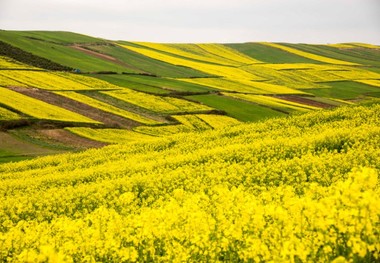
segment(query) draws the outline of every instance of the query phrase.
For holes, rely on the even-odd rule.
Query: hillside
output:
[[[78,261],[125,262],[167,261],[184,262],[244,261],[252,262],[332,262],[376,262],[380,260],[380,188],[378,176],[380,168],[380,107],[377,103],[364,106],[342,107],[334,110],[316,111],[304,115],[270,120],[258,123],[242,124],[199,133],[182,134],[124,145],[115,145],[74,154],[51,156],[21,162],[0,165],[0,261],[15,262],[74,262]]]
[[[380,47],[368,44],[354,43],[323,45],[276,43],[206,44],[166,44],[107,40],[69,32],[41,31],[0,31],[0,163],[29,158],[42,155],[100,147],[110,144],[129,143],[147,139],[152,140],[174,134],[217,129],[243,122],[254,122],[291,115],[296,115],[311,111],[377,100],[380,94]]]

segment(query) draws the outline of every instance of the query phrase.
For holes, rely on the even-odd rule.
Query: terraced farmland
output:
[[[0,99],[0,127],[11,136],[23,134],[19,139],[47,147],[68,144],[70,149],[76,149],[75,145],[99,146],[96,141],[100,143],[124,143],[181,133],[214,129],[243,122],[259,121],[328,108],[374,100],[380,97],[380,69],[377,60],[380,48],[373,45],[354,43],[331,45],[316,45],[277,43],[210,44],[167,44],[105,40],[68,32],[18,31],[0,31],[0,84],[2,95]]]
[[[380,192],[379,188],[380,158],[380,46],[360,43],[346,43],[321,45],[277,43],[173,44],[113,41],[67,32],[17,31],[0,31],[0,262],[309,262],[378,262],[380,258]]]

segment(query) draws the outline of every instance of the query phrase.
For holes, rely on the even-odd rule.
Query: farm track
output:
[[[106,112],[88,105],[65,97],[48,91],[35,88],[11,87],[7,87],[12,90],[28,96],[60,107],[77,113],[102,123],[106,126],[111,128],[131,128],[141,125],[138,122],[118,116],[114,114]]]

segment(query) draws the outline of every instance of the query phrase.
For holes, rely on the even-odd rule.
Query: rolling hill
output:
[[[378,262],[380,258],[380,104],[380,47],[361,43],[321,45],[279,43],[183,44],[168,44],[106,40],[68,32],[26,31],[0,31],[0,262],[336,262]]]
[[[330,45],[319,45],[271,43],[213,44],[165,44],[106,40],[69,32],[39,31],[0,31],[0,124],[2,141],[9,141],[0,145],[0,162],[4,162],[46,154],[72,151],[118,143],[126,143],[186,132],[209,130],[244,122],[253,122],[377,99],[380,94],[380,47],[367,44],[353,43]],[[31,150],[23,151],[25,145]]]

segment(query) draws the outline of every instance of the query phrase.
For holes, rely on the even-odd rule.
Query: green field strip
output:
[[[341,60],[335,59],[325,56],[317,55],[313,53],[304,51],[298,49],[298,46],[294,48],[288,46],[284,44],[270,43],[262,43],[265,45],[280,49],[281,50],[294,54],[308,58],[319,61],[323,63],[333,64],[340,65],[359,65],[356,63],[354,63]]]
[[[241,53],[266,63],[321,63],[317,61],[293,54],[284,51],[279,49],[258,43],[238,43],[236,44],[224,44],[227,46],[236,50]]]
[[[0,31],[0,40],[38,56],[48,59],[57,63],[86,72],[99,71],[106,71],[129,72],[136,72],[117,64],[95,57],[89,55],[74,49],[69,46],[47,41],[43,41],[36,39],[30,38],[29,33],[23,33],[4,31]]]
[[[247,94],[231,93],[223,93],[223,95],[250,102],[252,102],[256,104],[283,112],[289,113],[300,112],[306,112],[312,110],[317,110],[320,108],[312,106],[286,100],[270,96],[258,95]]]
[[[194,69],[187,68],[175,65],[157,60],[126,49],[117,45],[104,45],[100,46],[93,46],[90,48],[99,51],[105,54],[110,55],[125,63],[129,65],[138,72],[146,72],[157,76],[166,77],[204,77],[209,75]]]
[[[203,85],[208,86],[221,91],[226,91],[247,93],[264,94],[305,94],[305,92],[287,87],[282,85],[273,84],[265,82],[252,81],[241,79],[243,80],[239,80],[224,78],[202,78],[200,79],[181,79],[181,80],[189,82]]]
[[[259,81],[263,79],[253,74],[245,71],[239,68],[221,65],[210,64],[191,60],[174,56],[174,55],[165,54],[165,53],[144,47],[140,47],[128,46],[124,45],[123,47],[139,53],[152,58],[162,61],[176,65],[179,65],[199,70],[213,76],[221,76],[225,77],[242,79],[255,80]]]
[[[379,88],[368,85],[367,84],[350,81],[340,81],[338,82],[330,82],[325,84],[331,88],[317,89],[309,89],[308,92],[318,97],[324,97],[336,99],[354,99],[360,96],[365,95],[365,93],[378,92]]]
[[[132,79],[130,79],[130,76],[126,75],[113,75],[115,74],[108,75],[104,75],[96,74],[98,75],[94,75],[94,77],[108,82],[118,86],[121,87],[132,89],[137,91],[149,93],[154,94],[170,94],[170,91],[161,89],[161,88],[154,86],[141,83]]]
[[[303,51],[308,52],[319,55],[333,58],[359,64],[365,65],[369,65],[380,66],[380,55],[378,51],[373,49],[358,47],[360,48],[346,49],[342,49],[325,45],[319,45],[297,44],[292,44],[284,43],[284,45],[291,47],[296,48]]]
[[[284,114],[266,107],[264,107],[247,102],[235,99],[231,97],[216,95],[196,95],[192,96],[188,96],[187,98],[203,103],[209,106],[223,111],[227,113],[227,115],[241,121],[247,122],[248,121],[257,121],[269,118],[275,117],[284,116]]]
[[[251,59],[238,56],[238,52],[235,53],[227,48],[223,48],[223,46],[218,46],[225,54],[228,58],[218,55],[209,52],[211,48],[214,52],[217,47],[213,47],[212,44],[206,49],[207,44],[202,45],[190,44],[165,44],[155,43],[137,42],[133,42],[141,47],[148,48],[152,50],[178,58],[195,61],[193,62],[209,63],[217,65],[230,66],[238,66],[243,64],[252,63],[258,63],[258,61]],[[234,55],[234,59],[244,60],[244,62],[233,60],[230,58]]]

